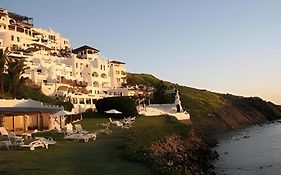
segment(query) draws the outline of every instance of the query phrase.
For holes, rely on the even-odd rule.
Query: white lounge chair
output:
[[[40,147],[48,149],[48,144],[44,143],[42,140],[38,139],[35,140],[32,139],[28,140],[22,145],[19,146],[24,148],[26,147],[33,151],[34,150],[36,149],[34,148]]]
[[[119,127],[123,126],[123,122],[121,121],[114,121],[110,118],[109,117],[110,124],[114,124]]]
[[[2,136],[1,138],[0,145],[2,148],[3,146],[6,147],[9,151],[9,149],[12,145],[12,144],[8,135],[8,133],[4,127],[0,127],[0,132]]]
[[[77,132],[82,134],[86,134],[90,132],[87,131],[82,129],[82,128],[81,124],[76,124],[74,125]]]
[[[64,137],[66,139],[72,140],[76,140],[80,141],[78,140],[83,140],[84,142],[88,142],[90,139],[95,140],[96,140],[96,133],[92,133],[84,134],[80,133],[76,133],[74,134],[70,134]]]
[[[16,136],[15,133],[11,132],[12,133],[7,133],[9,132],[5,129],[7,128],[1,127],[0,128],[0,132],[2,136],[6,137],[6,140],[3,140],[1,141],[1,145],[5,145],[7,148],[8,149],[13,146],[18,146],[22,144],[23,144],[23,138],[19,136]]]
[[[35,139],[41,140],[45,145],[46,146],[48,147],[48,145],[52,145],[56,144],[56,140],[55,142],[51,137],[47,138],[43,137],[35,137]]]
[[[1,140],[0,143],[0,147],[6,147],[8,151],[10,148],[11,146],[12,148],[12,144],[11,141],[7,140]]]
[[[11,141],[14,145],[18,146],[22,144],[23,144],[24,140],[22,136],[17,136],[14,132],[10,132],[9,135]]]

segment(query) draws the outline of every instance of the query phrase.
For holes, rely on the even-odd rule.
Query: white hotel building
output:
[[[108,96],[115,96],[128,95],[128,89],[122,87],[126,82],[126,72],[125,63],[107,59],[100,59],[100,50],[86,45],[73,50],[72,49],[68,39],[64,38],[58,33],[49,28],[47,30],[38,28],[33,25],[33,19],[28,17],[9,12],[0,7],[0,48],[4,49],[8,48],[9,52],[9,56],[24,59],[26,60],[26,64],[30,67],[23,76],[28,77],[37,85],[41,88],[42,92],[50,96],[57,96],[73,103],[75,112],[82,112],[88,109],[95,109],[95,100]]]

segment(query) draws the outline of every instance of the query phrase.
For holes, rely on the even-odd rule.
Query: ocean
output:
[[[281,120],[265,124],[252,126],[247,128],[232,131],[221,135],[219,141],[219,145],[214,149],[220,154],[219,160],[215,161],[215,169],[218,175],[281,175]]]

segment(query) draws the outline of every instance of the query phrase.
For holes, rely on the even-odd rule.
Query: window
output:
[[[72,72],[70,70],[70,76],[72,76]]]
[[[15,36],[11,35],[11,40],[14,41],[14,37]]]
[[[92,104],[96,104],[97,100],[98,99],[92,99]]]
[[[102,79],[103,78],[107,78],[107,75],[103,73],[104,74],[101,74]]]
[[[85,104],[84,98],[79,98],[79,104]]]
[[[120,74],[120,71],[116,70],[116,74]]]
[[[86,64],[86,68],[88,68],[88,64]]]
[[[55,40],[55,36],[53,35],[49,35],[49,39],[51,40]]]
[[[103,67],[105,71],[105,64]]]
[[[99,84],[96,80],[93,84],[94,87],[99,87]]]
[[[18,36],[17,38],[17,42],[20,42],[20,38]]]
[[[80,76],[82,77],[82,72],[80,72]]]
[[[98,73],[97,72],[93,72],[92,75],[92,77],[98,77]]]
[[[73,98],[72,100],[73,104],[77,104],[77,98]]]
[[[100,65],[102,71],[103,67],[101,64],[101,67]]]
[[[90,50],[88,50],[88,54],[92,54],[93,52]]]
[[[86,99],[86,104],[91,104],[91,99],[89,98]]]
[[[78,68],[78,63],[76,63],[76,68]]]

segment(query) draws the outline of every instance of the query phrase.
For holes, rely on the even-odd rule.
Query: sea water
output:
[[[219,145],[216,149],[220,156],[219,159],[215,163],[215,169],[218,175],[281,175],[281,121],[276,121],[261,125],[257,125],[247,128],[233,131],[222,135],[219,140]]]

